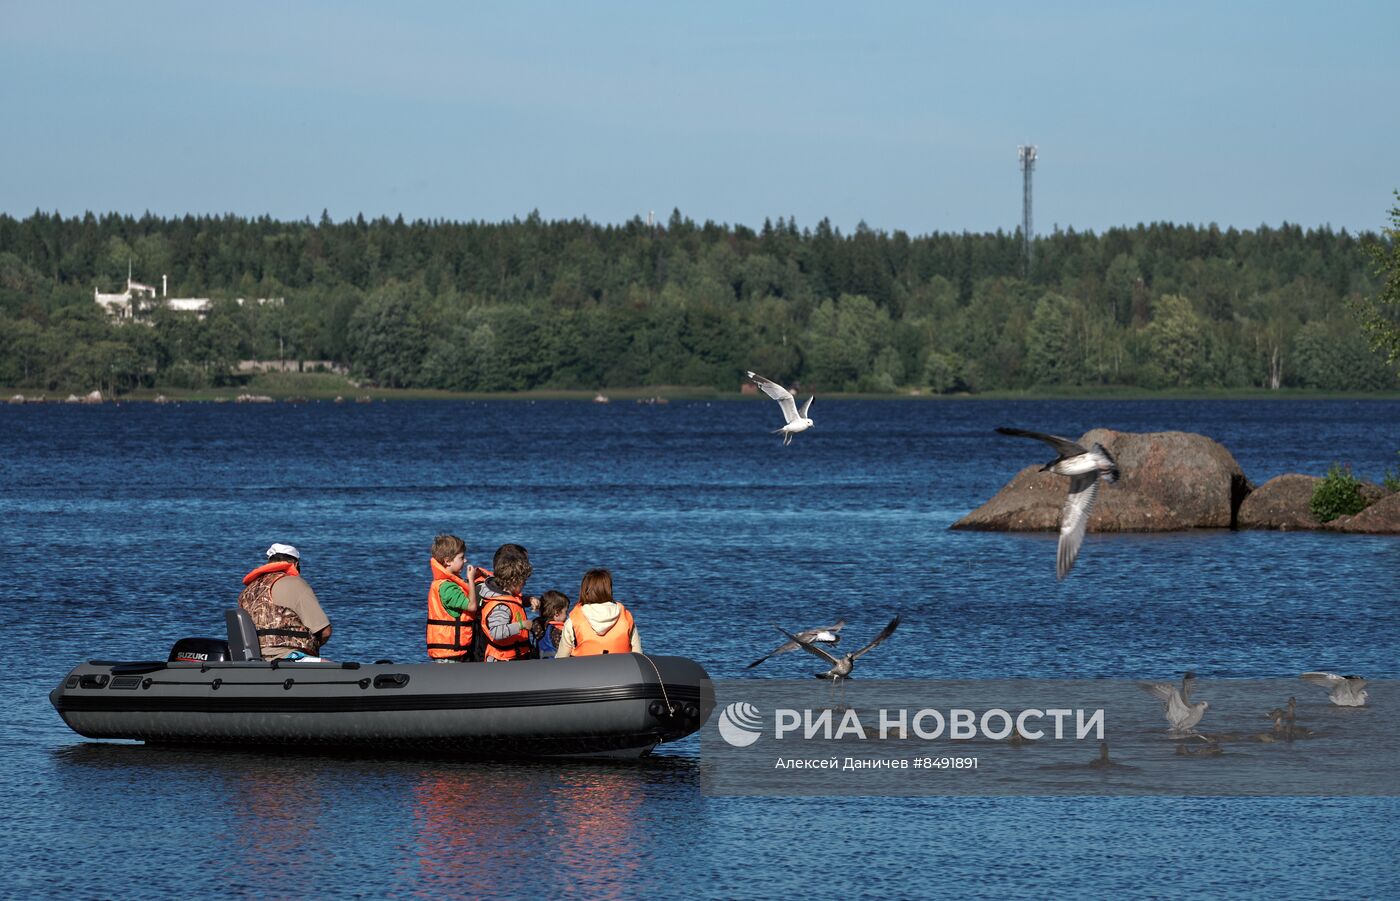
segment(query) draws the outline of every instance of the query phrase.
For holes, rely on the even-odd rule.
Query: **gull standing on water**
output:
[[[1184,674],[1180,688],[1167,683],[1153,683],[1139,682],[1138,686],[1163,702],[1165,715],[1171,728],[1171,736],[1182,737],[1186,735],[1199,735],[1194,727],[1200,722],[1209,706],[1208,701],[1190,702],[1190,697],[1195,678],[1194,672],[1188,672]]]
[[[1328,672],[1308,672],[1300,675],[1301,679],[1329,690],[1329,698],[1332,704],[1339,706],[1356,707],[1366,706],[1368,694],[1365,690],[1367,682],[1364,677],[1357,675],[1340,675]]]
[[[784,643],[752,663],[748,664],[745,668],[754,668],[773,656],[799,649],[801,640],[833,644],[839,643],[840,637],[840,632],[845,626],[844,620],[840,620],[834,624],[823,628],[802,630],[796,633],[794,639]]]
[[[786,388],[751,371],[746,371],[746,376],[759,387],[764,394],[778,402],[785,418],[785,425],[776,432],[783,434],[783,442],[785,446],[791,442],[793,435],[812,427],[814,423],[807,415],[815,395],[810,397],[799,414],[794,397]]]
[[[803,639],[778,627],[774,627],[808,652],[820,657],[832,664],[831,669],[824,673],[815,674],[816,678],[838,681],[849,678],[856,659],[874,648],[887,639],[896,630],[900,623],[900,618],[897,614],[894,619],[867,645],[856,651],[838,658],[809,640]]]
[[[1057,474],[1070,476],[1070,484],[1061,517],[1057,555],[1057,578],[1063,580],[1073,567],[1083,541],[1088,519],[1096,499],[1100,474],[1109,482],[1115,482],[1120,474],[1117,464],[1105,448],[1096,442],[1091,451],[1068,439],[1043,433],[999,426],[996,431],[1004,435],[1033,438],[1050,444],[1059,455],[1057,459],[1042,466],[1041,471],[1048,470]]]

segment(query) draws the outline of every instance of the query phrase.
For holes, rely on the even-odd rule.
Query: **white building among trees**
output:
[[[201,318],[207,315],[212,301],[208,298],[168,298],[168,276],[162,274],[162,285],[159,299],[154,287],[134,281],[129,268],[126,290],[120,293],[102,293],[98,288],[94,288],[95,302],[104,308],[110,318],[121,321],[132,321],[145,318],[156,307],[164,307],[174,311],[192,313]]]

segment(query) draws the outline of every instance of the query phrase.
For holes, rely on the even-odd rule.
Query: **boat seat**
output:
[[[231,661],[259,661],[263,659],[260,650],[260,644],[252,618],[246,610],[240,607],[226,611],[226,618],[228,629],[228,642]]]

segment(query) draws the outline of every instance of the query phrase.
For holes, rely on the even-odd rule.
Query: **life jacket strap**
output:
[[[306,639],[312,639],[314,636],[308,630],[269,628],[256,630],[258,636],[273,636]]]

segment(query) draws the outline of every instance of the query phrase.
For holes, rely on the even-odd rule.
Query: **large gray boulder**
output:
[[[1236,525],[1243,529],[1268,529],[1287,530],[1320,528],[1321,524],[1310,511],[1310,503],[1316,484],[1320,481],[1318,477],[1295,473],[1289,473],[1271,479],[1251,492],[1241,504]]]
[[[1339,517],[1326,524],[1324,528],[1341,532],[1371,534],[1400,534],[1400,492],[1386,495],[1355,515]]]
[[[1332,528],[1331,523],[1325,526],[1316,519],[1310,508],[1312,496],[1321,477],[1290,473],[1273,478],[1249,493],[1239,508],[1237,526],[1243,529],[1273,529],[1282,530]],[[1387,494],[1381,486],[1364,481],[1361,486],[1361,494],[1368,503],[1373,503]]]
[[[1234,526],[1236,509],[1251,487],[1237,462],[1225,447],[1203,435],[1182,432],[1130,433],[1095,428],[1077,440],[1086,449],[1100,442],[1117,461],[1122,476],[1116,484],[1101,484],[1095,509],[1088,523],[1088,531],[1173,531],[1194,528],[1228,528]],[[951,528],[1002,531],[1057,530],[1069,478],[1039,471],[1039,463],[1021,471],[991,499],[954,524]],[[1043,463],[1055,457],[1048,445],[1026,442],[1027,450]]]

